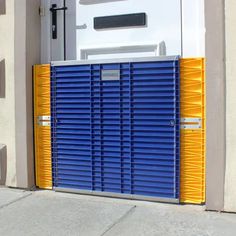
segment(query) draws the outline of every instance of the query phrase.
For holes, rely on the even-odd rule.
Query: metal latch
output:
[[[202,127],[202,119],[200,118],[181,118],[181,129],[201,129]]]
[[[51,126],[51,121],[50,123],[51,117],[52,116],[38,116],[37,119],[37,124],[40,126]]]

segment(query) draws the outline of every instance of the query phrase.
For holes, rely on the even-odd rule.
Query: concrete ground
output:
[[[30,192],[19,190],[0,188],[0,236],[9,236],[46,235],[93,236],[157,236],[161,235],[168,236],[177,235],[184,236],[236,236],[236,215],[232,214],[209,212],[204,212],[204,207],[198,206],[182,206],[167,204],[126,200],[80,195],[60,193],[56,193],[52,191],[42,191]]]

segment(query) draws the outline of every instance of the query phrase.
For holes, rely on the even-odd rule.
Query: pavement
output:
[[[46,191],[38,191],[32,192],[20,190],[4,188],[0,188],[0,236],[25,236],[29,235],[58,236],[62,235],[71,236],[156,236],[221,236],[236,236],[236,214],[232,214],[212,212],[206,212],[203,206],[179,205],[168,204],[109,198]]]

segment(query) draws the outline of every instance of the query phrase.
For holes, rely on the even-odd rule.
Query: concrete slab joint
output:
[[[7,156],[6,145],[0,144],[0,185],[4,185],[6,184],[6,180],[7,166]]]

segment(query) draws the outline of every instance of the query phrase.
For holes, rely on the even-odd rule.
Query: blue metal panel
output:
[[[52,66],[51,86],[52,108],[52,136],[53,182],[54,187],[126,194],[131,194],[164,198],[179,199],[179,193],[179,78],[179,60],[177,59],[158,61],[102,64]],[[120,70],[120,80],[101,80],[101,70]]]

